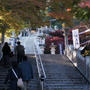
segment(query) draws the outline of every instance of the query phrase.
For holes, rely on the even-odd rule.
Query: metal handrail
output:
[[[40,55],[39,53],[39,56],[40,60],[43,73],[45,78],[46,78],[46,76],[44,68],[42,62]]]
[[[46,77],[45,71],[43,65],[40,54],[39,53],[36,45],[34,43],[34,49],[35,53],[36,61],[38,72],[39,77],[41,86],[41,90],[44,90],[44,81]]]

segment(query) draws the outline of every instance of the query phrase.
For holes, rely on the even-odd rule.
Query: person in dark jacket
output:
[[[15,53],[17,57],[17,62],[20,63],[23,59],[24,54],[25,54],[24,48],[23,44],[22,46],[18,40],[17,45],[15,48]]]
[[[14,61],[12,62],[12,66],[13,67],[9,70],[4,83],[7,84],[9,80],[9,86],[10,84],[9,89],[10,90],[21,90],[17,85],[17,80],[18,80],[12,70],[12,69],[13,68],[19,79],[20,77],[21,79],[22,75],[21,71],[18,67],[18,65],[16,61]]]
[[[2,49],[3,57],[4,66],[5,64],[6,66],[9,62],[9,56],[11,52],[11,50],[7,42],[6,41]]]
[[[27,61],[27,56],[24,56],[23,59],[23,63],[22,61],[19,65],[20,70],[21,68],[22,74],[22,78],[24,82],[24,88],[25,86],[24,90],[28,90],[28,88],[30,81],[33,77],[33,72],[32,67],[30,63],[30,62]]]

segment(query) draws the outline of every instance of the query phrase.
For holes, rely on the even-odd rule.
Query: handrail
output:
[[[40,55],[39,53],[39,56],[40,60],[43,73],[43,74],[46,79],[46,76],[44,68],[42,62]]]
[[[34,44],[34,49],[35,53],[36,61],[38,72],[39,77],[41,86],[41,90],[44,90],[44,81],[46,77],[45,71],[43,65],[40,54],[39,53],[38,49],[36,44]]]

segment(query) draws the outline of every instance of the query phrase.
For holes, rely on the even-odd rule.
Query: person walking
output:
[[[9,58],[11,51],[11,50],[7,42],[5,42],[3,48],[2,47],[3,58],[2,56],[3,62],[5,66],[9,64]]]
[[[13,61],[12,64],[12,68],[9,69],[8,72],[7,76],[6,76],[4,84],[7,84],[9,80],[9,85],[10,85],[8,90],[20,90],[22,89],[17,86],[17,80],[18,80],[15,75],[13,71],[14,70],[18,77],[19,78],[23,77],[22,76],[21,70],[18,68],[18,63],[15,61]]]
[[[23,60],[19,65],[20,70],[21,68],[22,74],[22,78],[24,82],[24,90],[29,90],[29,87],[28,89],[31,78],[32,80],[33,78],[33,72],[32,67],[30,63],[30,61],[29,63],[26,55],[25,57],[24,55]]]
[[[17,62],[20,63],[23,59],[24,54],[25,56],[24,46],[20,44],[19,40],[17,43],[17,46],[15,48],[15,54],[17,57]]]

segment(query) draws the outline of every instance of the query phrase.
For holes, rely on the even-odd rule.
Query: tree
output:
[[[51,18],[55,18],[59,21],[63,22],[67,22],[65,23],[69,26],[72,26],[73,24],[73,19],[77,19],[86,21],[87,19],[88,21],[89,15],[89,8],[85,7],[85,11],[81,6],[80,8],[79,4],[81,0],[7,0],[3,1],[5,0],[0,0],[0,17],[1,15],[4,19],[4,23],[5,22],[11,27],[16,29],[14,30],[19,30],[20,28],[28,26],[31,27],[38,27],[42,26],[46,24],[47,25],[49,24],[49,20],[47,19]],[[81,17],[82,12],[83,14]]]
[[[0,30],[2,34],[2,40],[1,40],[3,44],[4,40],[4,36],[7,28],[9,28],[9,25],[2,20],[0,20]]]
[[[48,6],[49,12],[48,11],[48,16],[53,17],[51,18],[55,18],[61,22],[66,22],[67,25],[72,25],[72,21],[73,15],[71,12],[73,5],[72,7],[73,3],[73,0],[50,0],[49,5],[51,6]],[[69,3],[68,4],[68,2],[69,2]]]
[[[17,16],[18,17],[12,16],[12,15],[10,11],[9,12],[4,9],[0,10],[0,31],[2,34],[2,39],[1,39],[3,44],[4,40],[4,36],[7,30],[11,28],[12,30],[16,30],[16,31],[22,28],[23,28],[24,23],[23,25],[24,22]],[[10,31],[10,33],[11,33],[11,32]]]
[[[19,30],[23,27],[23,28],[27,26],[28,27],[38,27],[42,25],[48,23],[44,21],[43,20],[43,19],[45,16],[44,12],[46,4],[46,0],[37,0],[39,1],[35,0],[7,0],[3,1],[5,0],[0,0],[0,17],[2,17],[4,22],[8,25],[9,25],[10,29],[11,28],[16,30],[14,31]]]
[[[11,14],[14,16],[18,16],[23,19],[23,20],[28,22],[29,21],[31,26],[37,26],[41,24],[42,26],[43,21],[44,13],[42,13],[45,8],[45,6],[46,0],[37,0],[39,1],[35,0],[14,0],[10,1],[12,0],[6,0],[4,3],[4,0],[1,0],[1,5],[4,6],[5,10],[7,11],[11,11]]]
[[[76,6],[74,3],[72,11],[73,15],[74,13],[75,18],[76,18],[81,21],[86,22],[88,22],[89,24],[90,20],[90,14],[89,16],[90,12],[90,4],[89,6],[90,0],[81,0]]]
[[[90,0],[49,0],[49,3],[48,10],[49,8],[48,12],[48,16],[53,17],[51,18],[56,18],[58,20],[62,22],[65,22],[68,26],[72,26],[73,24],[73,20],[76,19],[79,21],[82,21],[87,22],[87,20],[89,24],[90,20],[90,14],[89,16],[90,12],[90,4],[89,6]],[[85,2],[83,3],[85,3],[84,7],[81,6],[81,3]]]

